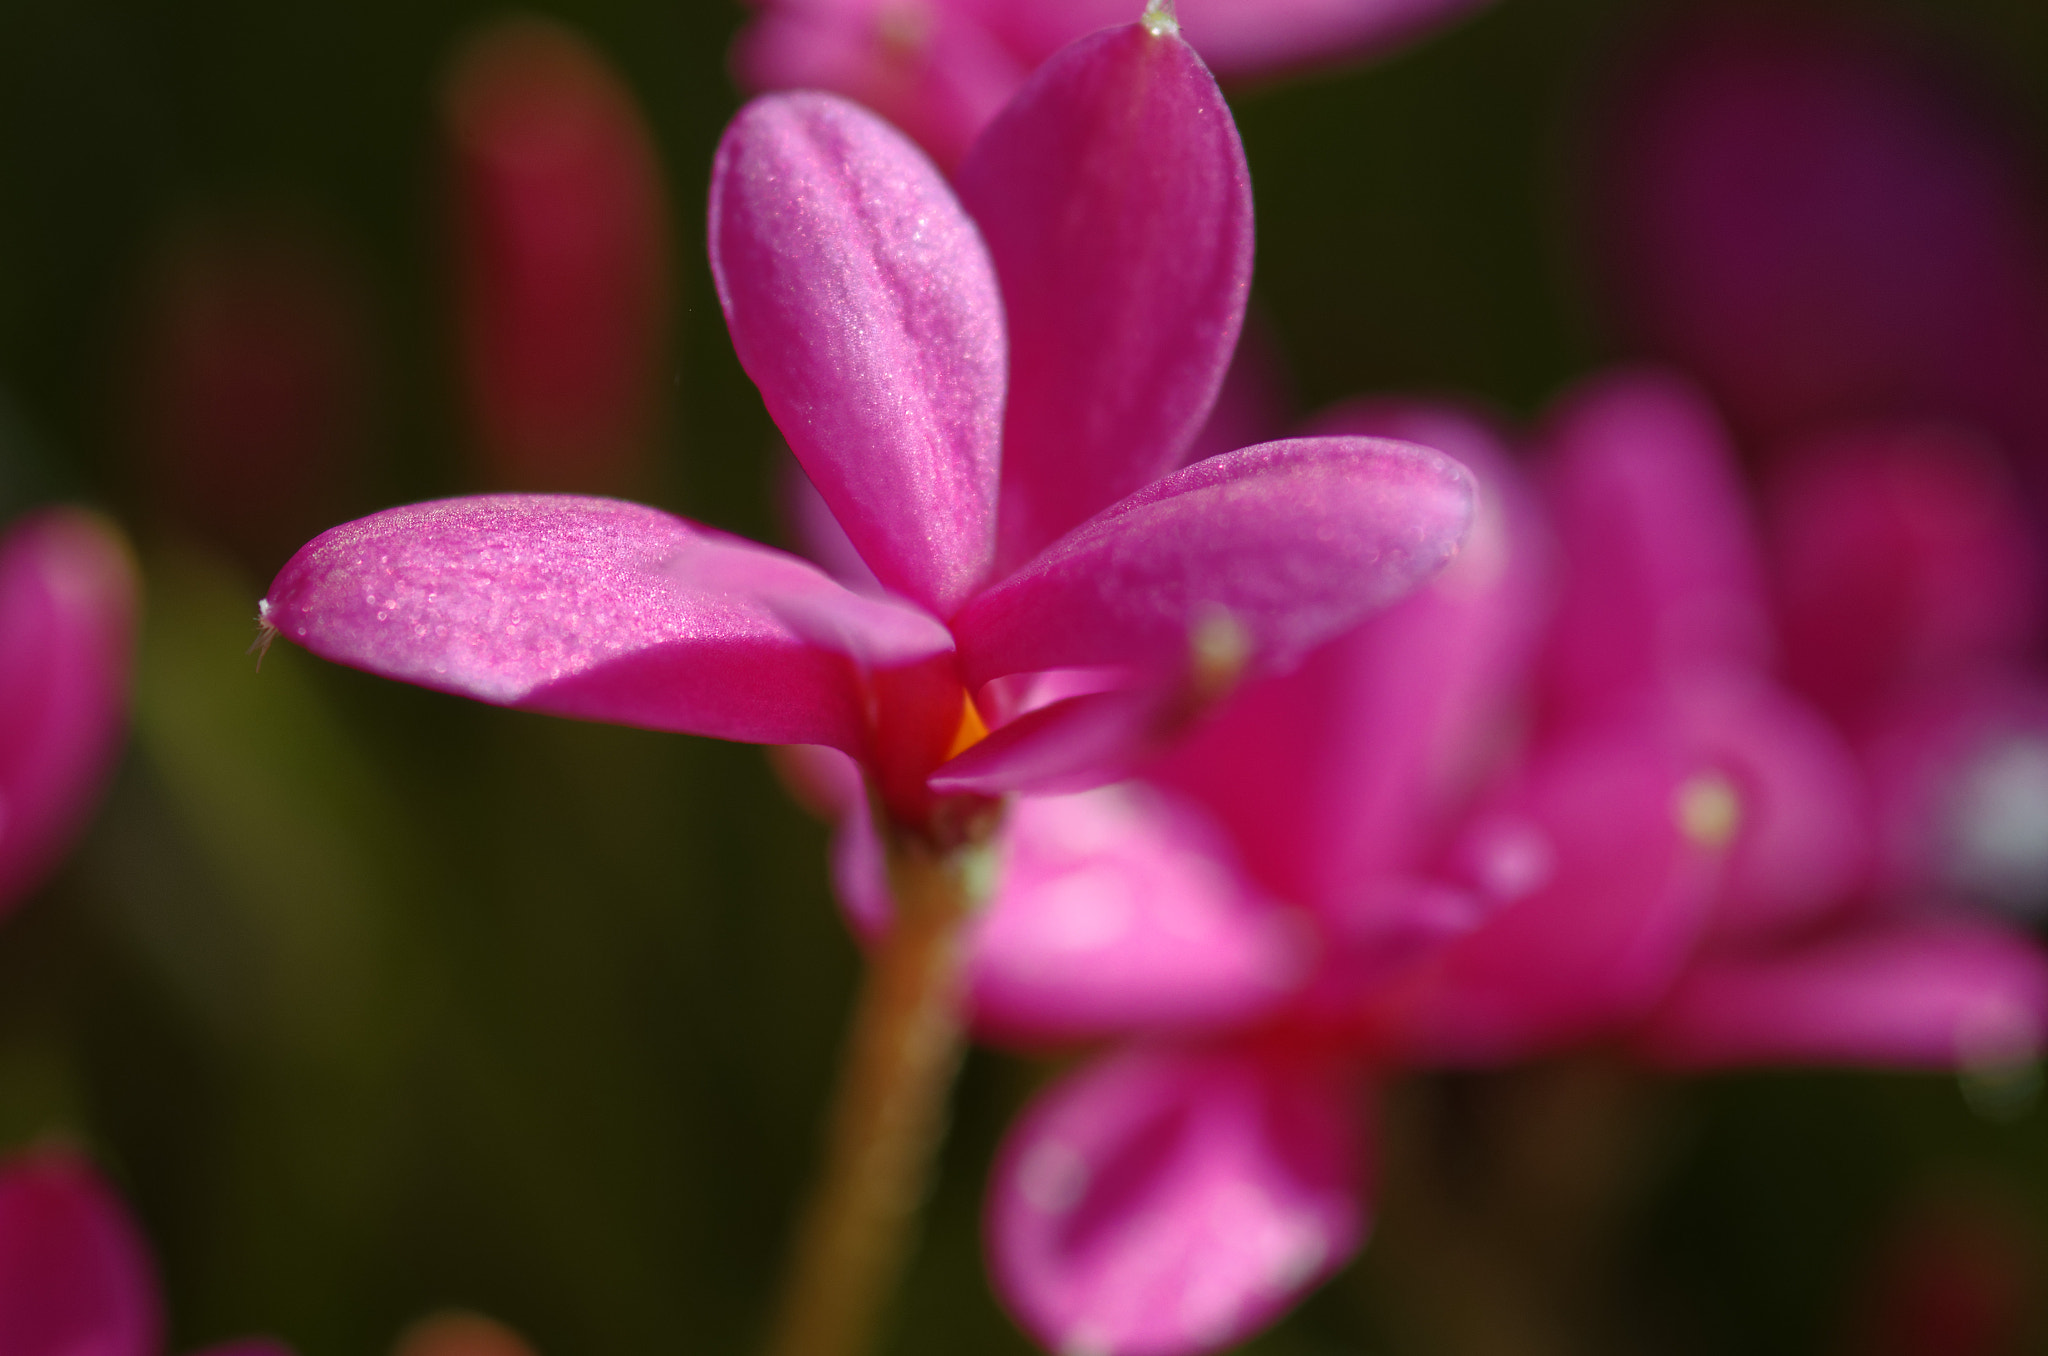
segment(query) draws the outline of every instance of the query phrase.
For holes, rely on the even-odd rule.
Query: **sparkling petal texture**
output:
[[[139,584],[126,545],[112,525],[91,514],[57,509],[19,520],[0,539],[0,910],[35,888],[74,838],[106,777],[123,733]]]
[[[713,171],[709,232],[714,277],[736,350],[790,446],[870,567],[885,585],[945,616],[983,581],[992,559],[1006,358],[1002,302],[982,239],[930,161],[898,133],[865,110],[829,95],[802,94],[761,98],[740,111],[721,143]]]
[[[1065,47],[1036,73],[977,143],[958,173],[960,198],[981,226],[1002,285],[1010,348],[1010,381],[1004,428],[999,562],[1005,570],[1028,559],[1050,541],[1175,466],[1205,421],[1238,341],[1252,270],[1253,219],[1249,175],[1230,112],[1208,71],[1180,37],[1127,23]]]
[[[1174,1356],[1217,1349],[1249,1334],[1349,1257],[1364,1233],[1354,1088],[1346,1075],[1316,1060],[1265,1059],[1240,1051],[1137,1049],[1096,1062],[1042,1095],[1010,1133],[996,1168],[987,1227],[997,1287],[1026,1327],[1052,1350],[1113,1356]]]
[[[1606,159],[1607,260],[1633,329],[1657,351],[1696,372],[1724,398],[1739,425],[1768,442],[1817,430],[1845,419],[1927,414],[1967,418],[2018,447],[2048,447],[2048,263],[2043,208],[2023,151],[1983,108],[1985,89],[1957,89],[1935,63],[1874,24],[1858,25],[1852,11],[1789,12],[1785,7],[1752,7],[1674,31],[1663,56],[1644,65],[1625,104],[1605,121],[1620,132]]]
[[[1442,454],[1402,443],[1329,437],[1272,443],[1210,459],[1163,478],[1073,530],[1009,578],[978,596],[953,622],[968,683],[976,685],[1005,674],[1059,667],[1124,664],[1171,676],[1189,670],[1199,645],[1227,631],[1231,659],[1247,675],[1286,669],[1316,647],[1412,590],[1448,562],[1469,525],[1473,493],[1469,474]]]
[[[1685,791],[1699,772],[1652,729],[1631,725],[1583,735],[1547,752],[1518,785],[1475,814],[1452,856],[1465,882],[1491,914],[1380,998],[1364,1028],[1367,1041],[1403,1063],[1489,1064],[1525,1058],[1621,1029],[1647,1012],[1673,980],[1701,933],[1718,883],[1721,854],[1714,845],[1693,840],[1682,827]]]
[[[1262,880],[1283,897],[1330,911],[1346,907],[1381,872],[1416,869],[1493,755],[1549,602],[1548,544],[1529,492],[1491,433],[1463,414],[1437,407],[1361,407],[1318,422],[1318,429],[1400,436],[1450,451],[1473,471],[1478,489],[1473,527],[1454,561],[1413,595],[1318,651],[1296,673],[1249,686],[1183,743],[1151,774],[1196,796],[1229,824],[1241,850]]]
[[[2030,937],[1990,925],[1941,920],[1868,923],[1779,953],[1722,957],[1694,966],[1636,1041],[1643,1054],[1661,1064],[1691,1068],[1763,1063],[1836,1064],[1978,1069],[1994,1075],[2039,1056],[2048,1027],[2048,963]]]
[[[933,619],[904,605],[855,595],[796,558],[718,534],[652,509],[609,500],[556,496],[496,496],[396,508],[331,530],[303,548],[281,572],[264,604],[265,620],[287,638],[336,662],[490,702],[561,715],[756,742],[826,744],[859,754],[865,750],[865,725],[856,703],[852,664],[892,667],[946,651],[949,638]]]
[[[51,1149],[15,1159],[0,1170],[0,1356],[157,1356],[161,1322],[150,1261],[141,1239],[119,1203],[81,1159],[65,1151]]]
[[[1770,638],[1764,586],[1726,434],[1701,395],[1674,378],[1646,371],[1599,378],[1566,403],[1548,434],[1552,460],[1546,488],[1565,550],[1566,586],[1554,625],[1550,663],[1555,696],[1567,711],[1597,715],[1641,686],[1686,673],[1701,665],[1756,664],[1767,656]]]

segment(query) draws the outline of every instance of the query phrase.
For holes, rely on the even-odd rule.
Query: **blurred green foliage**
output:
[[[61,1133],[87,1142],[134,1202],[161,1257],[177,1348],[245,1331],[275,1331],[310,1356],[379,1351],[420,1310],[454,1302],[493,1311],[559,1354],[747,1350],[759,1328],[787,1221],[803,1185],[856,961],[825,887],[824,832],[786,801],[755,750],[488,710],[322,665],[282,644],[256,670],[252,608],[264,581],[154,513],[119,421],[138,288],[156,244],[194,214],[257,203],[317,218],[358,255],[372,291],[380,438],[348,512],[463,489],[436,177],[435,80],[457,36],[498,8],[446,0],[0,0],[0,512],[58,495],[106,503],[139,534],[150,588],[132,751],[92,836],[58,880],[0,931],[0,1143]],[[1303,406],[1373,389],[1461,391],[1523,416],[1607,355],[1572,273],[1571,135],[1608,56],[1652,7],[1618,0],[1502,0],[1479,19],[1375,69],[1244,94],[1237,102],[1260,204],[1260,301],[1294,367]],[[1879,1235],[1919,1191],[1962,1173],[2014,1198],[2048,1232],[2048,1148],[2039,1119],[1989,1123],[1938,1078],[1766,1076],[1663,1089],[1658,1166],[1629,1217],[1625,1309],[1688,1351],[1792,1352],[1825,1349]],[[741,11],[709,0],[592,0],[549,7],[605,50],[643,101],[664,155],[676,210],[680,333],[659,497],[669,508],[771,538],[769,424],[728,346],[702,258],[701,210],[711,148],[737,100],[722,63]],[[945,1171],[892,1351],[1026,1351],[989,1296],[978,1257],[978,1187],[1001,1127],[1039,1075],[1020,1061],[978,1054],[966,1073]],[[1919,8],[2040,116],[2048,93],[2048,9],[2033,0],[1928,0]],[[1376,1247],[1364,1265],[1254,1347],[1270,1356],[1380,1349],[1390,1328]]]

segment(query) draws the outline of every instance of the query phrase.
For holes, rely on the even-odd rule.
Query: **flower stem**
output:
[[[907,837],[891,845],[890,876],[895,905],[892,924],[868,967],[847,1043],[828,1127],[825,1164],[794,1249],[768,1356],[859,1356],[871,1349],[884,1309],[904,1266],[944,1128],[947,1105],[964,1046],[960,1008],[961,934],[976,897],[970,881],[976,848],[944,849]]]

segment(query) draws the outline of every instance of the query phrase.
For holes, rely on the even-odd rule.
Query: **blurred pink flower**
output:
[[[144,1242],[123,1207],[84,1159],[65,1149],[42,1149],[19,1156],[0,1166],[0,1356],[159,1356],[163,1323],[153,1268]],[[209,1348],[202,1356],[290,1356],[286,1347],[265,1339],[246,1339]]]
[[[458,500],[391,510],[329,531],[287,564],[262,606],[267,625],[329,659],[507,706],[734,739],[831,746],[861,763],[898,826],[936,832],[930,775],[984,731],[975,699],[994,680],[1051,669],[1104,671],[1159,708],[1111,733],[1130,738],[1156,725],[1170,699],[1287,666],[1432,574],[1454,552],[1470,513],[1470,480],[1448,457],[1403,443],[1342,437],[1274,442],[1167,474],[1207,415],[1238,335],[1251,267],[1251,204],[1242,151],[1214,81],[1169,23],[1114,28],[1068,47],[1026,85],[961,166],[958,197],[921,153],[871,114],[826,94],[771,95],[746,107],[728,130],[714,167],[709,230],[713,270],[738,353],[822,499],[887,594],[858,594],[793,557],[619,501],[526,495]],[[1104,695],[1095,692],[1037,712],[952,791],[999,790],[1048,747],[1066,757]]]
[[[507,489],[603,492],[624,489],[644,479],[664,378],[670,294],[669,222],[656,153],[630,91],[587,43],[559,24],[521,17],[489,26],[467,42],[448,75],[442,98],[452,182],[452,244],[459,283],[461,356],[470,416],[487,477]]]
[[[735,44],[731,63],[742,86],[758,90],[815,88],[833,91],[872,107],[920,142],[942,165],[953,166],[1038,66],[1068,42],[1129,19],[1130,0],[1047,0],[1023,5],[990,0],[754,0],[759,13]],[[1483,5],[1487,0],[1178,0],[1179,22],[1205,61],[1227,82],[1358,58],[1387,49]]]
[[[2009,118],[2000,119],[1984,94],[1928,56],[1928,46],[1843,8],[1742,6],[1683,22],[1635,70],[1603,123],[1594,208],[1612,303],[1634,338],[1706,383],[1761,452],[1849,420],[1938,418],[1967,422],[2038,462],[2048,453],[2048,205]]]
[[[1483,432],[1440,413],[1386,406],[1345,411],[1337,426],[1410,436],[1449,449],[1478,471],[1483,507],[1463,555],[1418,595],[1317,654],[1296,674],[1251,687],[1131,787],[1028,801],[1004,828],[1009,869],[974,937],[973,992],[983,1034],[1034,1043],[1112,1036],[1133,1042],[1056,1083],[1013,1130],[995,1175],[988,1228],[998,1283],[1030,1329],[1052,1345],[1138,1356],[1203,1351],[1242,1337],[1343,1261],[1363,1234],[1370,1081],[1386,1067],[1491,1065],[1614,1040],[1661,1064],[1812,1062],[1998,1068],[2036,1054],[2048,1015],[2048,964],[2031,940],[1928,891],[1872,892],[1864,767],[1834,725],[1772,676],[1774,632],[1767,574],[1724,433],[1696,393],[1670,377],[1632,372],[1600,380],[1565,404],[1544,439],[1544,516]],[[883,902],[857,820],[842,832],[841,887],[870,925]],[[1546,613],[1553,566],[1545,518],[1557,541],[1557,600],[1533,674],[1524,662]]]
[[[0,910],[12,907],[39,884],[78,834],[110,770],[123,735],[139,584],[127,545],[110,522],[87,512],[56,508],[20,518],[0,536]]]

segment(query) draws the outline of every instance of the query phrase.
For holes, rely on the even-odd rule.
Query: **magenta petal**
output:
[[[702,528],[656,510],[610,500],[555,496],[498,496],[436,502],[389,510],[331,530],[301,550],[279,575],[262,607],[267,625],[323,657],[424,686],[528,710],[755,742],[828,744],[859,755],[865,735],[848,661],[884,668],[943,653],[951,642],[935,620],[903,604],[857,596],[793,557]]]
[[[2036,941],[2016,931],[1953,920],[1926,919],[1868,923],[1772,954],[1723,956],[1703,961],[1688,973],[1638,1038],[1637,1047],[1658,1063],[1693,1068],[1762,1063],[1885,1065],[1938,1068],[1979,1066],[1994,1073],[2040,1056],[2048,1029],[2048,962]]]
[[[1870,806],[1863,772],[1837,732],[1808,707],[1774,685],[1746,673],[1701,674],[1672,693],[1671,708],[1682,736],[1698,760],[1728,776],[1739,797],[1738,826],[1709,930],[1717,941],[1781,936],[1807,926],[1852,901],[1864,883],[1871,850]]]
[[[1455,560],[1412,596],[1319,650],[1294,673],[1245,688],[1148,773],[1198,797],[1229,824],[1253,870],[1283,897],[1326,910],[1358,900],[1370,881],[1389,871],[1416,870],[1497,750],[1549,602],[1552,564],[1531,493],[1488,432],[1453,411],[1411,407],[1404,412],[1351,410],[1344,432],[1404,433],[1467,458],[1479,488],[1474,525]]]
[[[91,514],[58,509],[23,519],[0,538],[0,910],[32,890],[76,836],[119,746],[124,722],[138,583],[127,548],[113,525]]]
[[[1027,1329],[1052,1350],[1113,1356],[1176,1356],[1213,1350],[1249,1335],[1350,1257],[1363,1235],[1358,1112],[1350,1079],[1324,1062],[1253,1051],[1135,1050],[1095,1063],[1041,1095],[1009,1136],[997,1164],[988,1207],[987,1233],[996,1287]]]
[[[1215,457],[1161,479],[1069,533],[1009,578],[978,596],[953,621],[970,686],[1008,673],[1123,663],[1163,674],[1184,674],[1200,647],[1207,662],[1240,661],[1245,675],[1284,669],[1365,617],[1406,595],[1441,567],[1457,549],[1472,516],[1473,489],[1469,474],[1442,454],[1405,444],[1365,439],[1331,438],[1282,441]]]
[[[144,1244],[123,1208],[86,1163],[67,1151],[45,1150],[14,1159],[0,1170],[0,1356],[157,1356],[160,1322],[152,1268]]]
[[[970,967],[974,1022],[982,1034],[1014,1041],[1057,1041],[1150,1030],[1207,1027],[1243,1020],[1283,999],[1307,969],[1301,922],[1255,890],[1238,869],[1225,836],[1193,807],[1133,783],[1075,795],[1023,797],[1013,805],[1001,838],[1003,863],[997,891],[974,930]]]
[[[1249,176],[1230,111],[1198,56],[1174,34],[1128,23],[1074,43],[1047,60],[976,144],[958,174],[961,199],[983,229],[1002,285],[1010,339],[1010,377],[1003,446],[1000,561],[1005,570],[1025,561],[1058,536],[1172,468],[1203,425],[1234,351],[1247,301],[1252,264],[1253,222]]]
[[[716,159],[710,202],[710,253],[718,290],[737,353],[795,454],[883,584],[944,615],[981,584],[992,559],[1006,359],[1002,303],[981,236],[926,156],[875,116],[836,97],[809,93],[760,98],[742,110],[725,134]]]
[[[1551,661],[1561,696],[1576,709],[1597,713],[1618,695],[1703,664],[1756,664],[1768,655],[1769,627],[1759,561],[1726,434],[1710,406],[1684,382],[1656,373],[1626,372],[1597,381],[1567,402],[1549,437],[1553,458],[1548,488],[1565,554],[1566,584],[1555,625]]]
[[[1688,812],[1713,811],[1714,773],[1687,761],[1648,729],[1634,723],[1577,739],[1538,758],[1523,783],[1475,816],[1452,857],[1458,872],[1496,912],[1378,1001],[1379,1016],[1370,1025],[1393,1057],[1408,1061],[1483,1064],[1518,1059],[1617,1031],[1649,1010],[1662,996],[1697,941],[1719,876],[1720,844],[1710,819],[1698,836],[1687,831]]]
[[[933,773],[927,784],[939,794],[1063,793],[1085,790],[1128,778],[1154,749],[1172,705],[1170,695],[1155,688],[1089,693],[1060,700],[1028,712],[1002,726]]]

